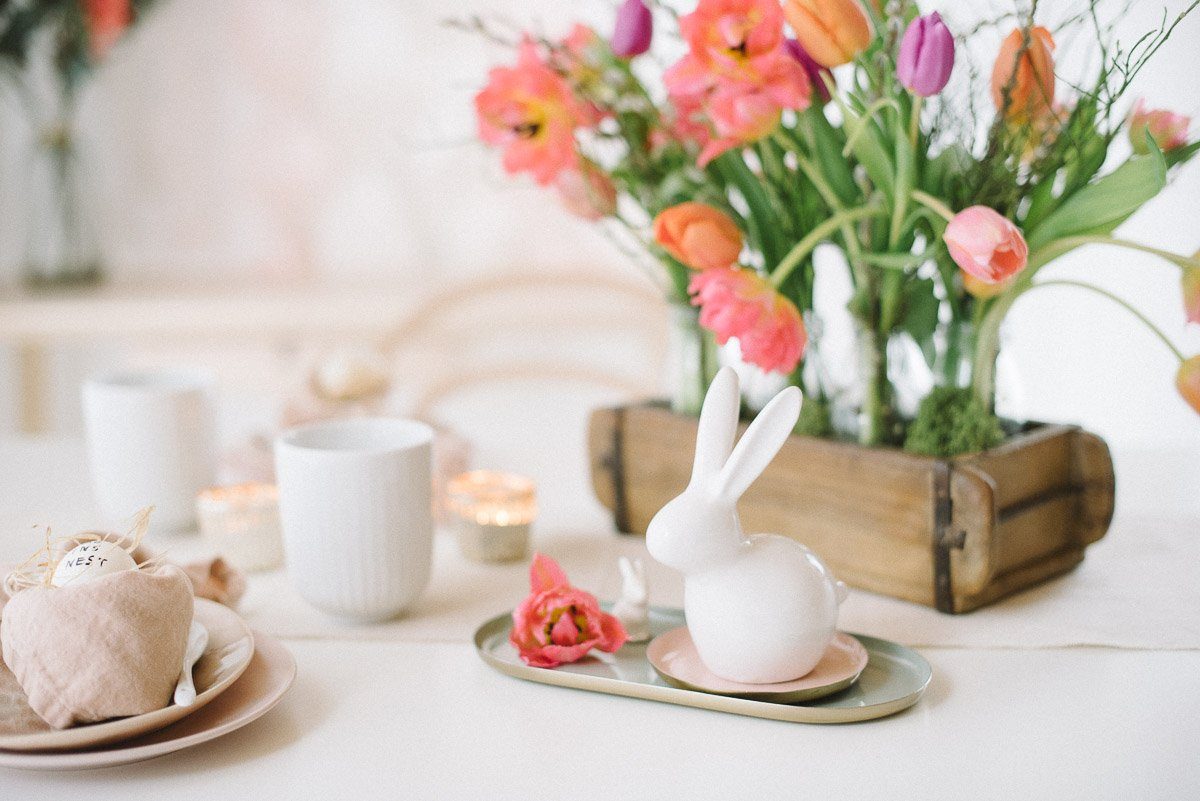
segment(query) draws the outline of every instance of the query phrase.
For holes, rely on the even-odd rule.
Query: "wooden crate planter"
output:
[[[839,577],[853,586],[931,606],[948,613],[964,613],[1069,570],[1082,560],[1086,546],[1104,537],[1114,510],[1114,476],[1110,453],[1101,438],[1073,426],[1038,425],[989,451],[947,460],[914,455],[897,450],[865,448],[849,443],[793,436],[738,505],[747,532],[777,532],[800,540],[819,554]],[[600,501],[613,511],[618,529],[643,535],[652,516],[689,481],[697,421],[654,404],[595,410],[588,426],[593,489]]]

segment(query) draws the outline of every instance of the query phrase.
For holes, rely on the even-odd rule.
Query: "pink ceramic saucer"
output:
[[[867,665],[869,652],[854,636],[838,631],[816,668],[803,677],[791,681],[771,684],[747,684],[726,680],[711,673],[700,659],[687,627],[683,626],[669,630],[655,638],[647,648],[647,658],[655,670],[667,683],[679,688],[758,701],[793,704],[820,698],[847,688],[857,680]]]
[[[154,758],[209,741],[247,725],[268,712],[278,703],[291,685],[296,673],[296,662],[286,648],[273,638],[254,631],[255,647],[253,657],[245,671],[227,690],[202,709],[170,726],[128,741],[92,749],[44,753],[25,753],[0,750],[0,767],[49,771],[78,770],[123,765]]]

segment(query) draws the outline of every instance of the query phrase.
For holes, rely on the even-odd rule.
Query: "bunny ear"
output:
[[[696,482],[710,479],[719,473],[732,450],[738,422],[740,405],[738,380],[736,372],[730,367],[725,367],[718,372],[708,389],[700,416],[692,480]]]
[[[730,501],[736,501],[766,468],[792,432],[798,419],[802,398],[800,390],[794,386],[789,386],[776,395],[759,414],[742,437],[721,472],[714,488],[715,493]]]

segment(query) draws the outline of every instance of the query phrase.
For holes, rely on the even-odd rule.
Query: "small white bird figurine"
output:
[[[795,386],[782,390],[768,403],[734,447],[739,415],[738,379],[731,367],[721,369],[709,389],[701,412],[692,479],[682,494],[666,504],[653,518],[647,530],[647,549],[656,560],[683,573],[687,625],[701,660],[713,674],[732,681],[761,684],[791,681],[813,670],[835,634],[839,606],[847,591],[812,551],[794,540],[777,534],[743,535],[736,507],[737,501],[781,449],[798,420],[802,394]]]
[[[648,594],[648,588],[643,563],[639,558],[632,561],[626,557],[621,556],[618,565],[623,578],[621,599],[613,606],[613,615],[619,619],[626,630],[628,637],[627,641],[634,643],[644,642],[650,639]]]

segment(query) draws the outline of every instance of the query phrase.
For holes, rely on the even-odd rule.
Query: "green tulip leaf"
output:
[[[1162,153],[1156,146],[1148,154],[1131,156],[1126,162],[1109,174],[1083,187],[1067,198],[1032,231],[1027,232],[1029,248],[1035,251],[1048,243],[1061,238],[1089,234],[1109,233],[1162,190],[1166,183],[1167,162]]]

